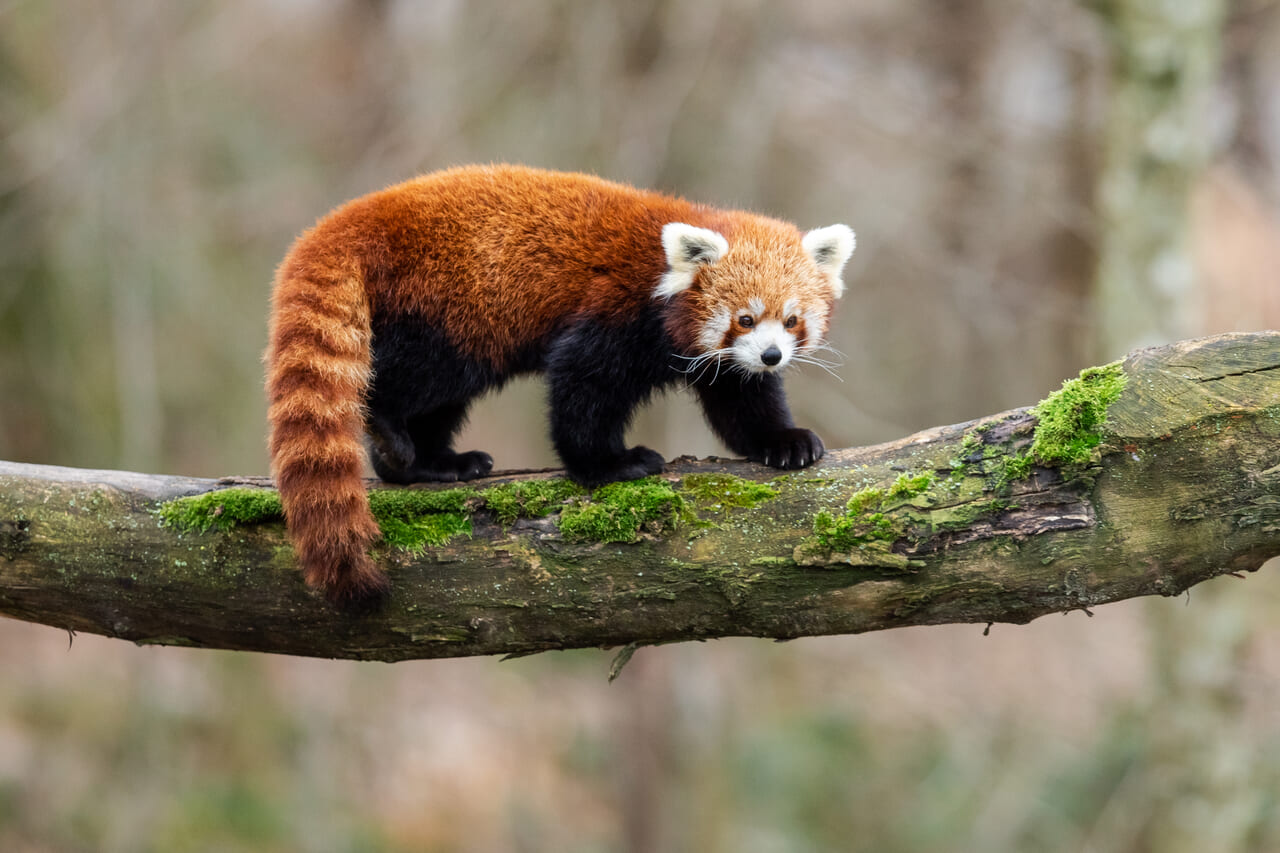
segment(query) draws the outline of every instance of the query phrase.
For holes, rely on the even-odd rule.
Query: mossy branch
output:
[[[358,615],[337,612],[303,584],[280,520],[279,496],[260,479],[205,480],[0,463],[0,614],[147,643],[242,649],[316,656],[391,660],[646,644],[735,635],[787,638],[949,622],[1025,622],[1045,613],[1087,608],[1135,595],[1174,595],[1216,574],[1253,570],[1280,551],[1280,332],[1215,337],[1136,352],[1123,362],[1086,371],[1035,407],[934,429],[880,446],[832,452],[816,467],[787,475],[738,461],[677,459],[663,476],[590,492],[549,474],[508,475],[460,488],[374,488],[370,500],[385,534],[376,556],[392,577],[393,597],[381,612]]]

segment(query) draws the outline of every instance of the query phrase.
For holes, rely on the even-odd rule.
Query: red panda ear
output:
[[[718,232],[674,221],[663,226],[662,241],[669,269],[662,277],[653,294],[655,298],[668,298],[690,288],[699,267],[716,263],[728,250],[727,240]]]
[[[848,226],[840,224],[812,230],[803,236],[802,245],[820,271],[827,277],[835,298],[840,298],[844,290],[841,274],[844,266],[856,247],[856,236]]]

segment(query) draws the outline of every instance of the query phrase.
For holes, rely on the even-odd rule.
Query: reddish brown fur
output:
[[[800,244],[801,235],[792,225],[748,214],[715,209],[583,175],[546,172],[518,166],[463,167],[426,175],[353,201],[332,212],[299,238],[277,271],[267,358],[271,457],[290,532],[309,583],[339,599],[357,599],[384,589],[387,582],[366,551],[380,537],[362,483],[364,403],[370,380],[371,316],[412,317],[444,330],[458,350],[502,371],[524,346],[544,338],[566,316],[582,313],[625,321],[649,300],[667,265],[661,242],[662,227],[673,221],[719,230],[732,248],[711,282],[699,272],[700,287],[675,296],[667,326],[679,350],[697,353],[697,331],[719,304],[737,312],[757,293],[761,281],[801,282],[801,290],[765,295],[769,312],[780,316],[785,298],[829,305],[831,297]]]

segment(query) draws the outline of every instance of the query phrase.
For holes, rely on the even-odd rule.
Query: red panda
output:
[[[383,596],[388,583],[367,552],[380,535],[362,483],[362,437],[367,436],[373,469],[385,482],[462,481],[488,474],[493,458],[481,451],[456,452],[451,445],[473,398],[520,374],[539,370],[548,376],[552,441],[570,477],[587,487],[661,472],[665,459],[648,447],[627,447],[623,437],[634,410],[655,391],[677,382],[693,387],[712,428],[733,452],[780,469],[807,467],[825,453],[817,434],[793,425],[778,372],[821,346],[855,239],[849,227],[837,225],[802,233],[790,224],[745,212],[722,210],[584,175],[509,166],[471,166],[428,174],[341,205],[298,238],[276,272],[267,356],[271,468],[282,498],[287,525],[308,582],[339,604]]]

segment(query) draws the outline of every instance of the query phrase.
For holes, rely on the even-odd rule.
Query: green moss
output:
[[[159,516],[165,525],[183,531],[204,532],[212,528],[225,531],[238,524],[279,520],[283,518],[283,511],[279,495],[275,490],[248,488],[229,488],[194,496],[179,498],[163,503],[159,509]]]
[[[965,432],[954,456],[947,463],[949,474],[946,485],[950,488],[955,488],[963,477],[971,473],[971,463],[980,459],[984,445],[978,429],[974,429]]]
[[[614,483],[596,489],[588,499],[568,504],[561,512],[560,527],[562,533],[569,541],[636,542],[642,529],[660,530],[673,528],[690,514],[685,500],[664,480],[651,477],[633,481]]]
[[[374,489],[369,492],[370,509],[382,532],[386,545],[412,552],[420,552],[424,547],[444,545],[456,535],[472,535],[472,525],[470,512],[479,497],[475,489],[465,487],[440,490],[416,489]]]
[[[1009,455],[1002,458],[997,466],[998,473],[996,483],[997,488],[1005,486],[1012,482],[1028,477],[1035,461],[1034,454],[1029,452],[1019,455]]]
[[[880,512],[862,514],[848,513],[838,516],[827,510],[821,510],[814,516],[813,529],[814,539],[825,550],[831,552],[848,552],[872,542],[890,542],[900,537],[890,517]]]
[[[984,491],[992,489],[1007,496],[1009,483],[1027,478],[1035,464],[1057,466],[1082,465],[1092,460],[1101,441],[1107,408],[1119,398],[1126,380],[1119,362],[1086,370],[1031,410],[1038,421],[1034,431],[1015,429],[1005,441],[987,443],[991,422],[974,427],[961,437],[954,457],[944,462],[950,475],[941,481],[930,471],[900,474],[890,486],[875,485],[858,490],[848,500],[843,514],[824,509],[813,516],[813,536],[796,550],[802,559],[856,552],[860,562],[872,551],[881,550],[889,557],[902,557],[886,551],[892,543],[905,539],[913,542],[939,532],[967,528],[980,519],[1015,508],[1003,498],[957,502],[970,480]],[[1031,446],[1024,450],[1014,449],[1024,445],[1030,432]]]
[[[960,446],[960,451],[963,457],[968,457],[981,450],[983,446],[983,442],[980,436],[991,429],[991,423],[984,423],[965,433]]]
[[[455,535],[472,535],[472,521],[469,515],[459,512],[429,512],[422,515],[402,518],[391,517],[378,520],[385,545],[415,553],[421,552],[425,548],[446,545]]]
[[[725,474],[691,474],[684,477],[681,483],[683,489],[701,509],[734,508],[753,508],[764,502],[777,497],[779,490],[769,485]]]
[[[1036,460],[1042,464],[1058,466],[1090,462],[1096,447],[1101,443],[1101,427],[1105,421],[1107,408],[1119,398],[1127,381],[1119,361],[1100,367],[1088,368],[1080,373],[1079,377],[1065,382],[1061,388],[1039,403],[1032,411],[1038,421],[1031,450]]]
[[[417,551],[428,545],[443,545],[455,535],[472,532],[468,504],[476,498],[475,490],[458,488],[437,491],[417,489],[375,489],[369,492],[370,507],[388,545]],[[161,505],[159,514],[164,524],[185,531],[203,532],[213,529],[225,531],[238,524],[250,524],[282,520],[283,512],[278,492],[267,489],[233,488],[169,501]]]
[[[942,491],[955,491],[952,479],[940,480],[931,472],[901,474],[888,488],[872,486],[860,490],[849,498],[843,515],[823,509],[814,516],[813,535],[800,549],[806,556],[857,553],[858,561],[868,560],[879,565],[905,558],[888,550],[891,544],[900,540],[917,541],[933,533],[968,526],[981,517],[1012,508],[1006,500],[970,501],[948,504],[940,500]]]
[[[967,529],[980,520],[1008,510],[1018,509],[1018,505],[1004,499],[993,499],[985,501],[972,501],[950,507],[940,508],[931,512],[928,519],[934,532]]]
[[[915,475],[903,474],[898,477],[888,491],[887,499],[908,499],[916,496],[928,490],[934,483],[934,476],[930,471]]]
[[[824,509],[815,515],[813,525],[814,539],[821,548],[834,552],[846,552],[878,542],[891,542],[906,535],[905,528],[899,526],[883,509],[887,502],[902,503],[924,493],[935,484],[936,478],[931,472],[925,472],[918,474],[901,474],[888,489],[876,486],[866,487],[853,494],[848,500],[844,514],[838,516]]]
[[[518,481],[496,485],[483,490],[479,493],[486,506],[503,525],[509,525],[519,518],[539,518],[544,517],[560,507],[568,498],[585,493],[581,487],[566,479]]]
[[[886,494],[884,489],[877,487],[867,487],[856,492],[848,501],[846,507],[846,515],[851,516],[858,516],[871,506],[877,506],[884,501]]]
[[[369,491],[369,505],[374,518],[381,523],[386,520],[407,520],[431,513],[462,512],[469,509],[469,503],[478,497],[477,491],[467,486],[440,490],[409,488],[377,488]]]
[[[891,541],[899,538],[899,533],[896,529],[891,518],[883,513],[872,513],[865,520],[868,530],[867,538],[872,540]]]

